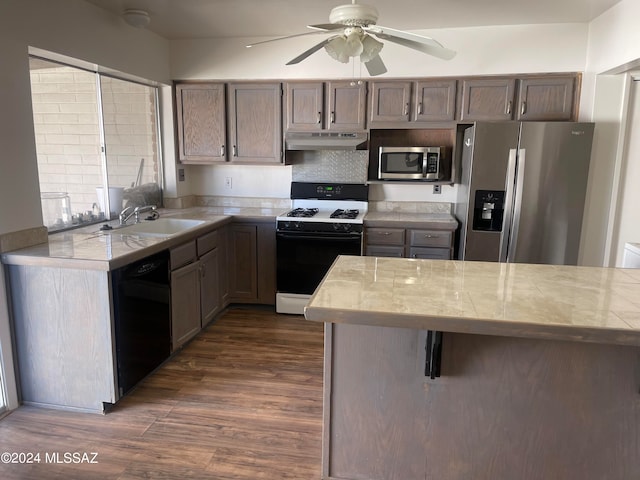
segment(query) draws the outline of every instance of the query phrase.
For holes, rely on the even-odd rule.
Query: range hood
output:
[[[320,132],[293,132],[285,134],[285,146],[286,150],[366,150],[368,137],[366,132],[354,133]]]

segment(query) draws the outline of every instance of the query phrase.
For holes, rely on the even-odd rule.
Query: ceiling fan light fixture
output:
[[[144,28],[148,26],[151,20],[149,15],[147,11],[136,9],[127,9],[122,12],[122,17],[128,25],[132,26],[136,28]]]
[[[383,43],[378,41],[371,36],[365,34],[362,40],[363,51],[360,55],[360,60],[365,63],[370,61],[378,55],[382,49],[384,45]]]
[[[337,36],[328,42],[324,47],[326,52],[334,59],[342,63],[349,63],[349,55],[346,54],[347,47],[346,46],[346,37],[341,35]]]
[[[344,30],[346,35],[340,35],[329,41],[324,48],[331,57],[343,63],[348,63],[351,57],[357,57],[363,54],[365,47],[363,40],[368,36],[362,32],[362,30],[358,28]],[[375,49],[376,45],[368,43],[370,49]],[[375,43],[379,44],[381,49],[381,43],[371,39]]]

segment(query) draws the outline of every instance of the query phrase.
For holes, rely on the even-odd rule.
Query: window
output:
[[[162,176],[157,104],[157,88],[36,57],[30,57],[32,97],[40,189],[44,224],[53,232],[115,218],[126,206],[151,205],[161,206]]]

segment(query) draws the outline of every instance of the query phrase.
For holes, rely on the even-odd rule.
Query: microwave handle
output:
[[[427,153],[423,153],[422,164],[422,174],[423,178],[427,178],[427,173],[428,159],[428,155]]]

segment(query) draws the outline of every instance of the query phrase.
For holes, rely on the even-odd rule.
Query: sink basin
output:
[[[198,226],[206,222],[202,220],[184,219],[172,218],[162,218],[152,221],[144,221],[140,223],[124,226],[113,231],[113,233],[138,235],[147,236],[170,236]]]

